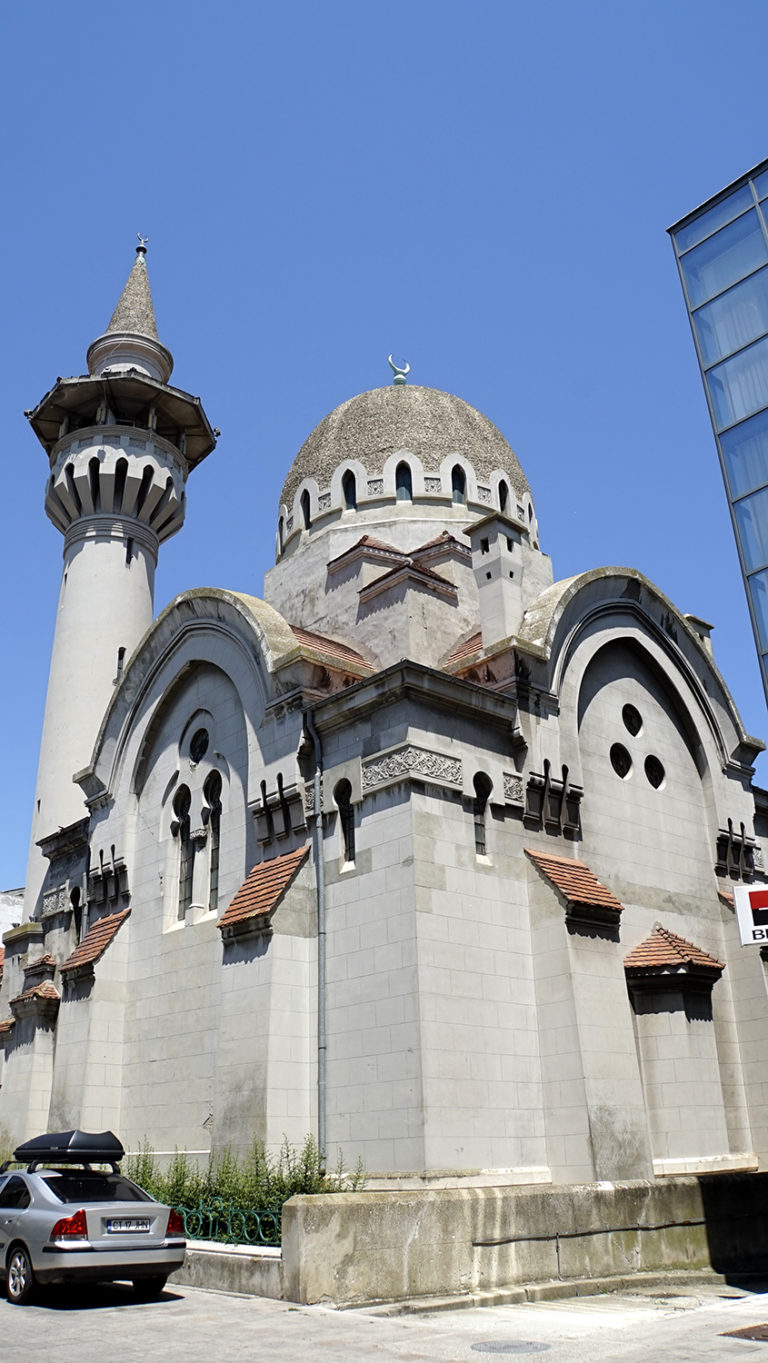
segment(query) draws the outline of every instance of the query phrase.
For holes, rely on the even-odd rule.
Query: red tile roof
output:
[[[374,537],[366,534],[346,550],[328,562],[328,568],[333,570],[341,565],[345,559],[354,555],[361,549],[365,549],[385,554],[389,557],[395,557],[402,560],[407,556],[391,544],[381,541]]]
[[[587,865],[580,861],[526,848],[526,853],[538,868],[575,909],[582,909],[589,915],[616,918],[623,910],[623,906],[610,890],[600,883]]]
[[[99,959],[111,942],[119,929],[130,913],[129,909],[99,918],[90,927],[76,949],[63,963],[59,969],[62,974],[87,966],[91,966]]]
[[[395,580],[401,575],[425,579],[429,582],[433,582],[449,588],[454,592],[456,591],[455,584],[423,563],[404,558],[402,562],[389,569],[366,585],[361,591],[361,597],[364,592],[370,593],[374,587],[379,587],[390,579]]]
[[[463,643],[459,644],[445,660],[444,666],[449,666],[457,664],[473,654],[482,650],[482,636],[481,631],[478,631]]]
[[[636,971],[654,973],[684,966],[694,966],[719,973],[725,968],[725,964],[695,945],[660,925],[656,925],[650,935],[627,955],[624,962],[625,970],[631,973]]]
[[[469,555],[470,551],[468,547],[464,545],[459,541],[449,532],[444,530],[440,535],[421,545],[417,549],[412,552],[412,557],[416,557],[423,553],[436,548],[454,546],[463,553]]]
[[[329,658],[334,659],[342,665],[351,665],[372,671],[372,665],[356,650],[350,646],[317,633],[292,625],[290,627],[298,643],[321,652]]]
[[[26,964],[25,973],[34,973],[39,969],[46,969],[52,966],[56,967],[56,962],[55,958],[51,953],[47,953]]]
[[[11,1031],[15,1025],[15,1019],[12,1018],[6,1019],[0,1022],[0,1037],[7,1036]]]
[[[261,920],[268,923],[280,900],[303,864],[309,852],[309,844],[265,862],[258,863],[251,871],[218,923],[219,930],[224,930],[243,923]]]
[[[12,1007],[20,1002],[35,999],[42,999],[60,1001],[60,993],[51,981],[45,981],[28,989],[27,989],[10,1001]]]
[[[718,894],[720,898],[726,905],[732,909],[735,909],[735,902],[733,892],[724,890],[718,890]]]

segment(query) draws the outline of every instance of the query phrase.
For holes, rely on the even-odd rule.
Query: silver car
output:
[[[0,1168],[0,1268],[6,1279],[8,1300],[22,1305],[30,1300],[37,1284],[131,1280],[138,1296],[146,1300],[161,1294],[168,1276],[182,1265],[186,1249],[182,1218],[169,1207],[159,1203],[118,1170],[124,1149],[112,1132],[95,1134],[74,1131],[41,1136],[17,1148],[13,1160],[27,1164],[26,1170]],[[109,1164],[109,1172],[92,1166]]]

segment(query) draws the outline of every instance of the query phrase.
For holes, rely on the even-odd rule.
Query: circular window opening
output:
[[[614,743],[610,750],[610,760],[614,770],[620,778],[626,779],[631,770],[632,764],[632,759],[627,749],[621,743]]]
[[[625,727],[631,735],[636,736],[640,731],[642,727],[642,718],[640,713],[634,705],[628,703],[623,706],[622,713],[622,717]]]
[[[190,744],[190,758],[196,763],[200,761],[205,755],[209,746],[209,732],[205,729],[200,727],[193,735]]]
[[[649,755],[645,760],[644,766],[646,776],[650,784],[656,789],[661,787],[665,778],[665,770],[660,760],[653,755]]]

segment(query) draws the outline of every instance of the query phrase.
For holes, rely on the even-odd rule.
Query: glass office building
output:
[[[669,229],[674,246],[721,462],[761,665],[764,687],[768,699],[768,164],[766,160]]]

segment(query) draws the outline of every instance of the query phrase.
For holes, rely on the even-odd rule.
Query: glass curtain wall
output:
[[[735,184],[670,229],[699,360],[730,506],[759,655],[765,691],[768,699],[768,162],[763,163]]]

